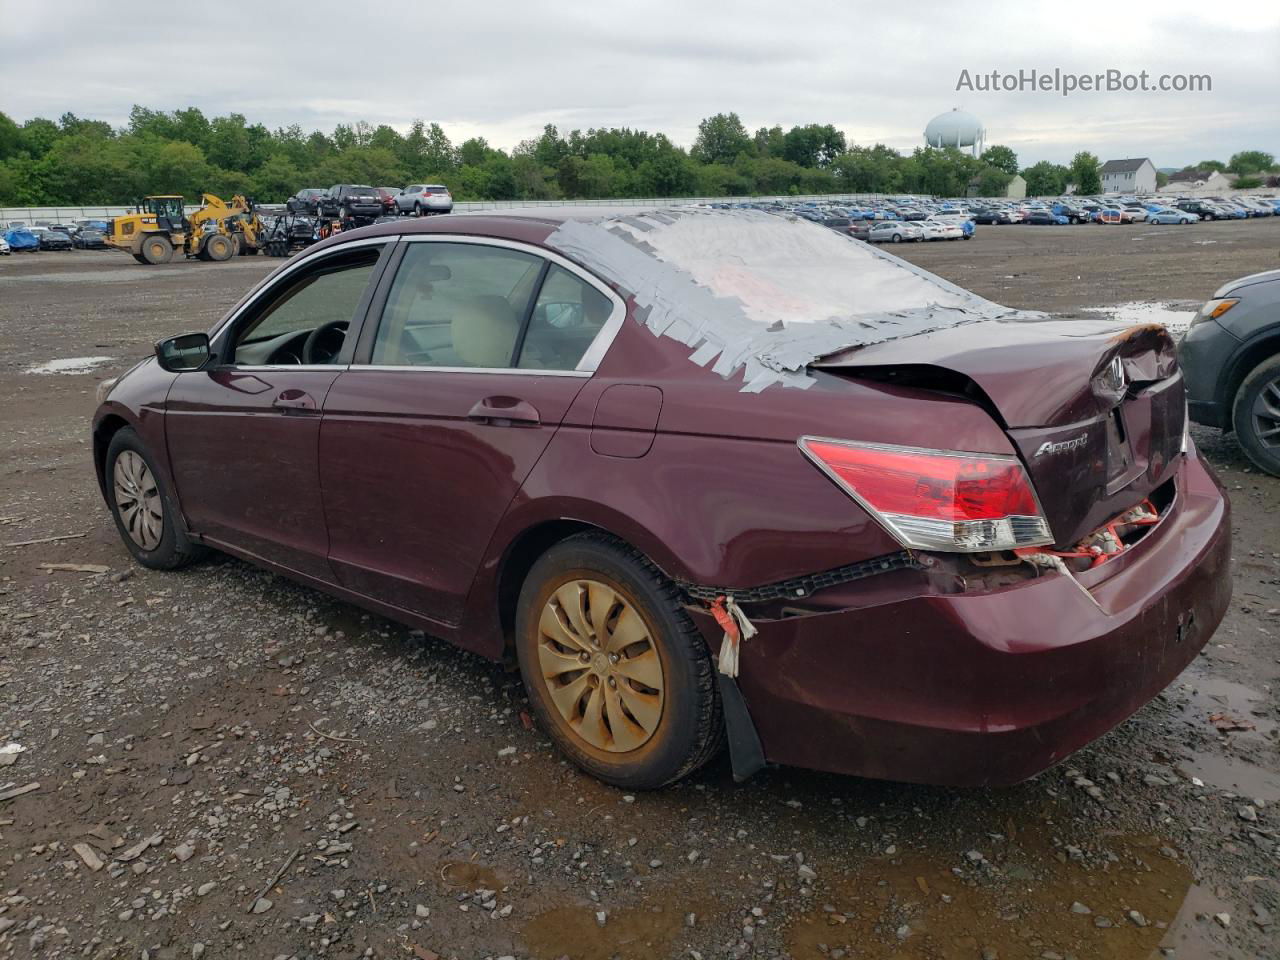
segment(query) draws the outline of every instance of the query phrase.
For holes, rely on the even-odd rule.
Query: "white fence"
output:
[[[585,207],[645,207],[716,203],[767,202],[778,198],[792,202],[817,201],[854,203],[877,198],[884,199],[884,194],[835,194],[830,195],[781,196],[777,197],[715,197],[647,198],[524,201],[480,201],[455,203],[454,209],[459,212],[503,209]],[[0,227],[17,221],[32,225],[40,222],[54,223],[71,222],[81,219],[106,219],[134,212],[134,207],[130,205],[115,206],[82,206],[8,207],[0,208]],[[188,205],[185,209],[188,214],[199,209],[199,205]]]

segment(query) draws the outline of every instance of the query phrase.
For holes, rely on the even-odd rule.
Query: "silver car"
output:
[[[412,184],[407,186],[394,198],[398,212],[402,214],[410,213],[420,216],[425,215],[451,213],[453,206],[453,199],[447,187],[439,184]]]
[[[875,223],[871,228],[868,238],[871,242],[888,242],[919,241],[923,239],[923,231],[921,227],[909,222],[892,220]]]

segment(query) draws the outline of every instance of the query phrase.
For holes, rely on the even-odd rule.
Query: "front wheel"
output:
[[[157,234],[145,238],[142,244],[141,253],[146,263],[153,265],[165,264],[172,260],[174,253],[174,248],[167,236]]]
[[[1233,425],[1241,446],[1248,457],[1257,467],[1270,474],[1280,476],[1280,355],[1264,360],[1246,376],[1237,392],[1233,406]]]
[[[119,533],[126,547],[139,563],[151,569],[170,570],[185,566],[201,556],[205,549],[189,540],[179,521],[175,501],[158,471],[150,453],[132,428],[126,426],[115,433],[108,447],[104,468],[105,486],[108,502]]]
[[[655,789],[679,779],[705,763],[721,745],[723,722],[714,666],[708,646],[682,606],[679,591],[643,555],[607,535],[586,532],[553,546],[536,562],[522,586],[516,620],[516,653],[533,712],[558,746],[578,767],[606,783],[629,789]]]
[[[902,235],[896,233],[891,236],[891,242],[896,243],[900,243],[902,240]]]

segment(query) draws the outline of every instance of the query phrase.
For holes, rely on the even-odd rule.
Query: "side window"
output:
[[[531,316],[518,364],[523,369],[571,370],[575,368],[613,311],[613,301],[593,286],[557,265],[551,265],[543,284]]]
[[[540,257],[506,248],[481,244],[421,242],[409,244],[391,287],[374,342],[371,363],[381,365],[475,368],[508,368],[544,262]]]
[[[313,267],[300,270],[257,301],[248,315],[239,322],[233,341],[234,362],[243,364],[286,363],[332,363],[343,343],[347,329],[368,286],[382,249],[378,246],[366,246],[354,251],[325,258]],[[303,348],[311,332],[330,325],[322,344],[314,345],[311,357],[303,357]]]

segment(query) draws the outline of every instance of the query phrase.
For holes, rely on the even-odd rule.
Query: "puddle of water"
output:
[[[52,360],[27,368],[25,373],[43,375],[52,374],[75,375],[88,373],[103,364],[111,361],[115,358],[104,356],[90,356],[58,359]]]
[[[1162,840],[1148,837],[1102,837],[1102,842],[1118,859],[1086,865],[1070,858],[1047,837],[1028,832],[1008,841],[999,852],[986,852],[992,866],[973,865],[961,850],[948,857],[912,854],[865,864],[832,886],[817,909],[799,918],[790,931],[789,954],[796,960],[841,957],[864,960],[971,960],[992,949],[1001,958],[1039,957],[1049,952],[1094,960],[1140,960],[1157,949],[1190,886],[1190,872],[1184,862],[1161,855]],[[1138,911],[1146,922],[1141,926],[1130,919],[1129,911]],[[1077,902],[1091,909],[1088,914],[1072,911]]]
[[[524,926],[522,935],[526,946],[535,960],[555,960],[564,956],[574,960],[610,960],[615,957],[634,958],[661,958],[681,955],[683,951],[673,949],[673,945],[684,924],[684,912],[669,903],[666,907],[640,907],[609,909],[604,927],[599,925],[594,907],[566,906],[556,907],[537,915]],[[686,910],[698,912],[693,906]]]
[[[1084,312],[1105,314],[1127,324],[1161,323],[1172,333],[1179,335],[1186,331],[1196,311],[1179,307],[1167,302],[1138,302],[1134,301],[1102,307],[1084,308]]]
[[[478,889],[500,890],[503,884],[494,870],[482,864],[460,861],[447,861],[440,867],[440,876],[448,887],[459,890],[472,891]]]
[[[1209,717],[1220,715],[1243,721],[1253,729],[1228,732],[1229,737],[1251,739],[1261,737],[1270,737],[1277,728],[1277,722],[1267,717],[1255,715],[1252,711],[1267,704],[1267,698],[1264,694],[1244,685],[1218,677],[1194,677],[1178,685],[1177,692],[1186,696],[1186,702],[1179,707],[1183,719],[1200,730],[1212,734],[1218,733]]]
[[[1220,912],[1231,913],[1231,908],[1202,886],[1196,885],[1190,888],[1169,930],[1161,940],[1159,946],[1167,950],[1173,950],[1177,960],[1213,960],[1230,957],[1229,947],[1215,941],[1213,915]],[[1151,960],[1163,960],[1164,954],[1156,951],[1151,954]]]
[[[1246,760],[1225,756],[1221,754],[1195,751],[1189,760],[1178,764],[1178,768],[1189,777],[1196,777],[1206,784],[1251,800],[1257,798],[1269,804],[1280,803],[1280,777]]]

